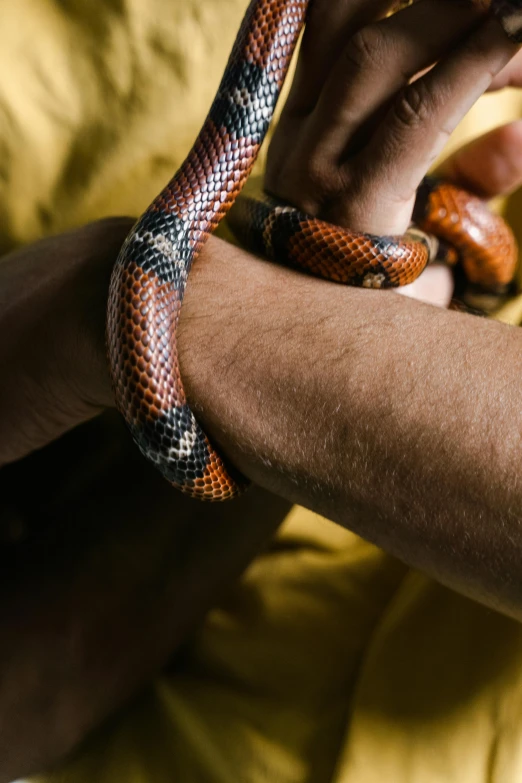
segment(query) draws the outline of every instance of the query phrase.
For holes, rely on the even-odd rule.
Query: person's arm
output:
[[[426,307],[389,294],[339,288],[256,260],[213,238],[194,268],[182,314],[180,343],[183,379],[195,410],[225,452],[249,477],[282,498],[253,489],[234,505],[204,506],[180,497],[145,464],[112,412],[93,418],[112,405],[104,348],[104,313],[110,267],[130,223],[108,221],[27,248],[0,260],[0,514],[2,573],[0,612],[0,781],[6,781],[56,761],[165,662],[229,580],[254,556],[295,499],[325,513],[442,579],[509,612],[518,613],[516,461],[518,434],[506,441],[501,428],[517,427],[515,355],[519,338],[516,331]],[[369,208],[387,202],[390,170],[369,166],[366,181],[360,168],[359,194]],[[493,73],[513,51],[499,36],[476,53]],[[423,167],[398,145],[393,156],[408,181]],[[435,130],[448,103],[429,102],[423,121]],[[458,105],[462,100],[461,71],[453,74]],[[397,27],[391,40],[409,44],[412,28],[404,39]],[[480,92],[486,81],[481,68],[475,71]],[[514,517],[508,515],[505,498],[511,498]],[[503,375],[485,378],[500,365]],[[389,69],[398,62],[391,47]],[[374,70],[374,88],[383,83]],[[418,29],[413,39],[423,45]]]
[[[522,453],[519,368],[522,345],[521,330],[430,307],[389,293],[342,288],[236,255],[224,248],[225,260],[198,264],[191,279],[182,316],[181,365],[188,391],[209,431],[242,470],[262,486],[336,520],[409,563],[474,598],[522,619],[521,553],[522,485],[519,477]],[[503,79],[497,75],[516,52],[495,20],[474,19],[471,5],[450,3],[453,27],[448,28],[443,1],[425,0],[395,16],[364,28],[346,41],[357,5],[339,5],[332,13],[326,0],[318,0],[303,45],[303,57],[269,154],[267,187],[300,208],[355,229],[395,233],[407,226],[417,185],[464,111],[481,92]],[[499,131],[446,167],[480,191],[491,196],[490,181],[504,179],[503,190],[519,184],[522,159],[520,124]],[[485,149],[503,138],[506,157],[484,156]],[[218,309],[207,292],[218,290],[227,298]],[[419,78],[414,78],[435,60],[438,64]]]
[[[211,262],[204,258],[194,271],[185,306],[182,336],[182,366],[190,399],[196,400],[201,420],[226,453],[233,454],[236,465],[261,486],[339,522],[413,566],[468,595],[522,620],[522,429],[521,330],[437,308],[388,293],[346,288],[312,279],[244,256],[224,245]],[[226,292],[217,310],[210,291]]]

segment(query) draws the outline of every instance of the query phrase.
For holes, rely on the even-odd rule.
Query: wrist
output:
[[[323,482],[323,467],[315,464],[315,443],[321,423],[314,409],[320,394],[326,406],[330,405],[329,384],[318,385],[318,378],[325,376],[316,361],[332,350],[330,329],[322,336],[318,329],[329,310],[332,291],[345,300],[360,296],[359,290],[343,288],[262,260],[217,239],[212,238],[191,272],[182,310],[178,334],[181,373],[189,403],[212,441],[234,465],[254,482],[294,502],[310,504],[310,486]]]

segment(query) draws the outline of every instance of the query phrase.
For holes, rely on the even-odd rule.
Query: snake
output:
[[[477,197],[447,181],[426,177],[418,191],[413,225],[401,236],[375,236],[337,227],[268,197],[259,200],[239,195],[250,174],[270,124],[279,95],[305,21],[310,0],[250,0],[213,103],[190,152],[175,175],[136,222],[125,241],[112,271],[108,296],[106,330],[108,360],[116,404],[141,452],[171,484],[186,494],[202,500],[226,500],[238,496],[249,483],[215,448],[189,405],[181,377],[177,345],[177,329],[188,275],[205,242],[232,207],[231,227],[247,247],[279,263],[284,263],[336,282],[370,288],[389,288],[411,283],[437,254],[452,263],[459,259],[468,280],[489,290],[502,290],[513,278],[517,255],[515,239],[506,224]]]

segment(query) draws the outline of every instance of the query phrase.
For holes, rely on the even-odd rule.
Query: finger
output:
[[[285,114],[307,114],[313,109],[320,95],[322,87],[347,40],[357,29],[382,16],[391,9],[396,0],[328,0],[313,0],[310,6],[296,73],[285,109]]]
[[[522,10],[520,0],[489,0],[490,4],[490,9],[500,22],[509,37],[515,42],[522,43]],[[488,89],[492,91],[504,88],[509,86],[518,87],[522,86],[522,51],[511,60],[509,64],[496,75]]]
[[[502,69],[498,75],[493,80],[488,90],[488,92],[496,91],[508,87],[513,87],[517,88],[522,86],[522,50],[510,61],[506,67]]]
[[[477,20],[480,12],[471,3],[452,0],[420,0],[422,1],[378,23],[366,26],[352,37],[329,76],[313,113],[301,126],[297,143],[292,154],[295,170],[285,173],[284,191],[276,193],[289,201],[314,214],[318,211],[318,199],[331,197],[343,190],[344,182],[337,177],[342,171],[338,162],[369,136],[368,121],[376,119],[376,113],[388,104],[390,100],[415,74],[431,65],[459,42]],[[451,14],[452,24],[448,25],[447,18]]]
[[[452,299],[454,284],[451,271],[447,266],[440,264],[433,264],[426,269],[419,278],[412,283],[394,290],[398,293],[438,307],[448,307]]]
[[[507,195],[522,185],[522,120],[518,120],[494,129],[488,133],[472,141],[447,158],[435,172],[439,174],[485,199],[490,199],[500,195]]]
[[[288,140],[297,138],[301,135],[304,123],[316,105],[324,83],[345,43],[358,28],[383,15],[393,4],[396,0],[316,0],[311,1],[295,74],[289,94],[273,137],[269,150],[267,161],[266,181],[267,187],[282,198],[286,197],[285,193],[279,191],[278,183],[284,170],[284,180],[289,181],[286,172],[288,162],[289,144]]]
[[[482,11],[468,2],[458,4],[453,0],[424,0],[380,22],[362,29],[351,40],[325,86],[307,134],[311,153],[316,145],[320,145],[337,159],[342,154],[354,133],[365,125],[379,107],[386,105],[396,92],[420,71],[430,66],[458,43]],[[324,133],[324,117],[329,117],[329,134]],[[451,13],[451,25],[446,21]]]
[[[372,215],[365,214],[363,202],[359,204],[361,222],[365,225],[357,227],[369,231],[376,231],[375,219],[381,219],[376,233],[402,231],[408,224],[416,191],[422,178],[440,153],[446,141],[458,123],[489,85],[496,74],[506,65],[517,50],[495,19],[488,19],[453,52],[425,75],[403,90],[394,102],[385,119],[357,160],[356,169],[365,174],[365,196],[372,198],[373,210]]]

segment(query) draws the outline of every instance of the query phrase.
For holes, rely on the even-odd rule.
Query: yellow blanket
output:
[[[53,780],[71,783],[267,783],[508,783],[522,779],[522,631],[520,626],[433,583],[347,532],[300,509],[293,510],[273,549],[255,561],[226,604],[212,612],[196,637],[184,670],[160,676],[145,695],[88,743]],[[18,0],[2,4],[0,39],[0,189],[2,249],[109,214],[138,213],[171,175],[187,150],[207,110],[247,0]],[[462,126],[459,141],[520,114],[521,97],[507,93],[484,99]],[[517,323],[522,316],[520,300],[505,307],[501,317]],[[512,214],[522,206],[518,197],[507,208]]]

